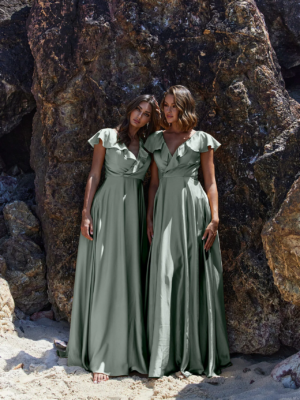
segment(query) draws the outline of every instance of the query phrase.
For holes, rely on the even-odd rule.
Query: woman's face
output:
[[[176,106],[174,96],[170,94],[169,94],[165,97],[164,106],[164,112],[167,122],[171,124],[172,123],[178,121],[179,111],[179,110]]]
[[[141,102],[136,108],[136,109],[131,112],[130,117],[130,124],[136,128],[140,129],[140,128],[144,126],[150,121],[151,117],[152,110],[151,105],[147,102]]]

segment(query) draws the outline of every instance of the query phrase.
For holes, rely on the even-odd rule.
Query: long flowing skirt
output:
[[[174,372],[180,371],[187,376],[191,374],[205,374],[209,377],[219,374],[222,367],[231,365],[229,353],[224,306],[221,254],[218,235],[209,251],[205,251],[202,237],[207,226],[211,219],[211,212],[207,196],[200,183],[192,178],[178,177],[163,177],[160,181],[160,185],[154,201],[154,235],[150,250],[147,278],[147,300],[146,298],[148,344],[150,355],[149,377],[160,377]]]
[[[91,209],[91,214],[94,226],[93,241],[87,239],[80,233],[76,268],[70,334],[67,350],[59,355],[68,357],[68,366],[81,366],[87,370],[94,372],[105,373],[113,376],[126,375],[131,371],[135,370],[141,373],[148,373],[148,358],[143,308],[148,246],[146,231],[146,220],[142,181],[134,178],[114,177],[109,177],[95,194]]]

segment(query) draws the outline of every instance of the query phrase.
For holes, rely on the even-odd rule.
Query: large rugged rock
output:
[[[37,244],[22,235],[18,235],[9,238],[0,244],[0,253],[5,260],[7,267],[5,274],[5,278],[9,284],[11,293],[14,299],[16,305],[20,310],[26,314],[31,314],[44,308],[48,303],[47,293],[45,257],[43,252]]]
[[[32,213],[29,209],[25,202],[19,201],[15,201],[8,204],[4,207],[3,212],[4,218],[6,222],[9,232],[10,236],[17,236],[21,234],[26,236],[36,238],[40,233],[40,225],[38,220]]]
[[[300,307],[300,177],[294,183],[280,209],[276,216],[265,225],[262,233],[262,237],[265,250],[269,265],[273,273],[275,283],[282,295],[284,299]]]
[[[283,386],[287,388],[298,389],[300,386],[300,351],[284,360],[275,366],[271,373],[272,378],[276,381],[282,382]]]
[[[300,26],[299,22],[300,8],[300,3],[296,1],[286,0],[255,0],[260,10],[264,15],[273,48],[276,52],[279,62],[286,70],[291,70],[293,67],[300,66]],[[286,75],[289,76],[288,71],[285,71]]]
[[[1,119],[0,128],[0,137],[9,132],[20,123],[22,117],[35,108],[35,101],[31,91],[33,68],[33,60],[28,43],[26,28],[26,22],[33,0],[1,0],[0,27],[0,112]]]
[[[37,112],[34,118],[31,152],[31,164],[36,173],[35,183],[38,214],[42,224],[47,255],[49,294],[57,318],[70,318],[74,275],[85,183],[91,163],[92,150],[86,140],[102,127],[116,125],[128,100],[141,93],[153,93],[159,98],[167,87],[174,84],[183,84],[190,88],[196,99],[199,119],[199,128],[214,135],[222,144],[216,155],[216,173],[220,198],[220,236],[223,260],[226,309],[231,351],[271,353],[279,348],[281,342],[299,346],[300,334],[296,327],[300,324],[299,307],[283,301],[276,286],[264,252],[261,236],[263,225],[275,215],[291,186],[300,167],[299,160],[290,143],[299,146],[298,128],[299,106],[287,93],[274,50],[271,45],[263,17],[253,0],[216,1],[164,2],[153,0],[104,2],[99,0],[69,2],[64,0],[54,3],[42,0],[35,0],[28,21],[28,35],[35,66],[32,90],[37,103]],[[276,153],[280,167],[275,168]]]

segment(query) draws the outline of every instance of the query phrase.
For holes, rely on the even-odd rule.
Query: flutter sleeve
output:
[[[162,131],[156,131],[148,137],[144,145],[144,148],[151,153],[152,153],[156,150],[157,150],[161,149],[162,145]]]
[[[103,147],[108,148],[112,148],[116,141],[116,135],[112,129],[109,129],[105,128],[107,129],[102,129],[97,132],[89,139],[88,140],[89,144],[93,147],[97,144],[99,144],[100,138],[102,141]]]
[[[208,147],[211,146],[211,147],[215,152],[221,145],[221,143],[219,142],[212,136],[210,134],[203,131],[201,131],[201,137],[200,148],[200,152],[206,152],[209,150]]]

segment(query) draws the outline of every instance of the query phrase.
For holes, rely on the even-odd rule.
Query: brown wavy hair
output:
[[[116,129],[118,133],[118,143],[123,143],[128,147],[131,141],[129,134],[129,130],[130,118],[131,112],[135,110],[139,105],[140,103],[145,102],[149,103],[151,106],[151,115],[149,123],[143,127],[139,129],[137,133],[138,137],[145,141],[149,135],[159,129],[160,125],[160,120],[159,107],[157,101],[153,95],[144,94],[146,95],[141,95],[134,99],[127,105],[125,117],[123,119]]]
[[[179,85],[174,85],[167,90],[164,95],[160,104],[161,114],[161,119],[160,123],[165,129],[169,127],[169,123],[168,123],[164,113],[164,105],[165,99],[168,94],[173,95],[176,106],[179,110],[179,123],[183,132],[193,128],[197,125],[198,119],[195,110],[195,101],[189,90],[185,86]]]

